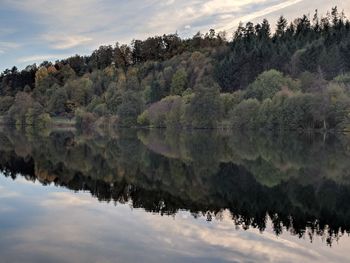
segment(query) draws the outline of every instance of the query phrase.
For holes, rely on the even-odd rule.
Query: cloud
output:
[[[138,1],[134,0],[127,1],[97,0],[73,1],[69,0],[61,0],[59,4],[54,4],[48,0],[3,0],[7,6],[20,10],[35,17],[36,23],[42,27],[39,39],[43,40],[53,49],[69,49],[83,46],[94,48],[101,44],[107,43],[111,44],[116,41],[127,42],[134,38],[144,38],[150,35],[179,32],[186,35],[195,33],[199,30],[206,31],[212,28],[219,30],[231,30],[236,27],[239,21],[251,20],[294,5],[301,2],[305,3],[305,0],[242,0],[238,1],[226,0],[169,0],[160,2],[155,0]]]
[[[234,29],[240,21],[245,22],[253,20],[259,17],[262,17],[274,12],[296,4],[301,2],[304,0],[291,0],[287,1],[284,1],[275,5],[269,6],[268,7],[261,10],[256,11],[238,18],[233,21],[229,22],[230,21],[221,22],[222,26],[219,30],[225,30],[230,31]]]
[[[13,14],[13,19],[5,19],[4,29],[0,29],[1,40],[7,42],[22,43],[20,52],[6,56],[9,51],[0,45],[0,55],[2,52],[2,67],[9,66],[19,61],[27,61],[31,58],[41,56],[47,58],[47,54],[54,54],[58,51],[66,50],[66,52],[85,55],[89,54],[100,45],[117,43],[129,43],[133,39],[144,39],[149,36],[166,34],[178,32],[181,37],[190,37],[199,31],[206,32],[211,28],[218,31],[227,30],[231,34],[241,20],[245,22],[249,20],[256,22],[263,17],[276,21],[278,16],[284,13],[289,20],[304,13],[314,12],[315,7],[319,9],[320,13],[336,5],[348,12],[350,8],[350,2],[342,0],[331,1],[327,0],[256,0],[166,0],[162,1],[154,0],[130,0],[126,1],[118,0],[78,0],[74,1],[68,0],[60,0],[58,4],[54,4],[49,0],[1,0],[0,17],[4,15]]]
[[[251,6],[253,4],[255,5],[263,3],[268,3],[273,1],[265,0],[243,0],[239,1],[223,0],[211,0],[203,4],[201,12],[201,15],[214,15],[222,13],[226,13],[235,12],[242,10],[243,8],[247,6]]]
[[[39,63],[47,60],[52,61],[67,58],[73,55],[74,54],[39,54],[41,55],[37,55],[22,57],[18,58],[17,61],[19,63],[32,63],[36,62]]]
[[[113,262],[117,260],[121,262],[263,262],[349,262],[350,255],[347,251],[350,239],[345,236],[330,249],[321,238],[315,238],[312,244],[307,240],[293,236],[285,230],[281,236],[276,237],[272,229],[271,219],[267,221],[268,229],[263,234],[252,228],[245,231],[237,229],[228,210],[223,213],[221,219],[206,223],[205,217],[194,219],[190,212],[181,211],[175,216],[164,216],[146,212],[142,209],[130,209],[128,204],[119,204],[115,207],[110,203],[100,202],[88,193],[84,192],[75,193],[52,186],[40,186],[38,190],[34,184],[18,184],[19,180],[13,181],[9,178],[0,177],[0,212],[2,216],[2,222],[4,226],[0,240],[0,253],[3,262],[12,262],[14,258],[18,261],[33,262],[41,262],[49,259],[54,262]],[[1,193],[6,197],[2,200]]]
[[[53,261],[60,261],[69,260],[75,262],[89,261],[98,262],[114,262],[117,254],[119,262],[133,262],[142,260],[142,262],[227,262],[311,262],[348,261],[349,254],[344,253],[349,244],[347,239],[340,240],[341,246],[330,249],[316,239],[313,244],[297,237],[290,237],[289,232],[277,238],[270,230],[261,234],[257,229],[241,230],[236,230],[229,213],[225,213],[221,221],[206,222],[204,218],[194,219],[189,212],[180,212],[174,217],[167,217],[145,212],[141,209],[130,210],[128,205],[120,204],[116,207],[105,203],[99,203],[87,193],[53,192],[41,193],[33,191],[24,202],[26,207],[34,209],[34,214],[24,214],[26,220],[19,227],[15,227],[6,235],[4,245],[0,247],[2,258],[6,261],[16,255],[18,259],[25,254],[27,262],[37,262],[39,258],[49,258]],[[36,208],[38,201],[41,209]]]
[[[18,45],[20,44],[14,42],[10,42],[0,41],[0,50],[4,52],[10,50],[19,48],[22,45]]]
[[[57,35],[45,34],[42,36],[43,40],[44,40],[50,43],[52,48],[60,50],[65,49],[69,49],[89,43],[92,39],[91,37],[87,37],[79,35],[69,35],[71,36]]]
[[[242,19],[244,21],[254,19],[296,4],[304,0],[243,0],[239,1],[223,0],[189,1],[180,0],[173,3],[163,9],[158,9],[143,27],[144,31],[147,28],[147,32],[157,32],[157,30],[161,29],[165,32],[172,32],[179,31],[179,32],[187,35],[196,33],[198,31],[208,31],[211,27],[218,31],[228,30],[230,31],[234,29]]]
[[[42,206],[47,207],[53,207],[51,206],[62,207],[76,206],[78,207],[90,205],[94,203],[92,199],[87,196],[82,197],[68,192],[54,192],[49,194],[47,198],[44,199],[41,203]]]
[[[0,185],[0,199],[7,198],[11,198],[20,196],[20,194],[18,192],[12,191]]]
[[[54,49],[68,49],[85,45],[96,48],[99,44],[117,41],[129,41],[133,38],[144,38],[150,35],[177,32],[194,33],[199,30],[206,31],[210,28],[223,27],[223,22],[227,23],[228,18],[240,19],[239,17],[247,15],[247,11],[257,15],[282,8],[299,0],[243,0],[239,1],[225,0],[208,0],[204,1],[192,0],[172,0],[161,2],[153,0],[138,1],[134,0],[125,2],[108,0],[104,1],[94,0],[78,1],[62,0],[59,5],[54,5],[48,0],[4,0],[7,5],[32,15],[37,19],[37,23],[43,27],[43,33],[39,38],[44,40]]]

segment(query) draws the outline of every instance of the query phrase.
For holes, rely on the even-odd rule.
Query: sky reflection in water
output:
[[[132,209],[128,204],[114,204],[104,202],[100,203],[88,193],[76,193],[52,186],[42,186],[38,183],[28,182],[21,178],[14,181],[2,176],[0,180],[0,250],[2,262],[12,262],[15,257],[18,262],[84,262],[257,262],[261,261],[286,262],[348,262],[350,258],[348,250],[350,244],[349,239],[344,237],[330,248],[318,237],[312,244],[308,240],[292,237],[287,232],[278,237],[269,229],[262,234],[257,230],[252,229],[245,231],[236,229],[231,219],[225,213],[224,220],[208,222],[203,218],[195,219],[187,212],[181,211],[175,216],[163,216],[145,212],[141,209]]]
[[[306,233],[300,239],[297,232],[309,227],[306,219],[319,215],[330,218],[319,213],[318,208],[331,214],[332,203],[338,205],[341,200],[346,201],[348,180],[346,169],[347,161],[346,139],[328,140],[327,145],[316,140],[309,145],[287,141],[292,147],[286,147],[280,142],[281,149],[290,149],[316,153],[306,161],[297,154],[280,154],[275,140],[271,146],[265,140],[237,138],[196,134],[181,135],[179,139],[151,132],[115,136],[106,138],[102,136],[78,136],[68,133],[36,138],[14,133],[0,134],[1,164],[6,174],[0,173],[0,246],[1,262],[323,262],[350,262],[350,240],[346,233],[334,239],[330,247],[324,234],[314,234],[312,243]],[[233,212],[243,213],[247,211],[246,218],[266,211],[279,213],[283,224],[283,210],[278,210],[286,204],[285,210],[295,218],[294,226],[288,229],[284,226],[278,236],[269,218],[264,232],[259,231],[253,220],[248,230],[242,230],[244,224],[235,225],[232,219]],[[342,222],[340,226],[346,229],[347,207],[344,202],[344,209],[334,216]],[[216,211],[226,208],[209,222],[197,212]],[[305,198],[305,191],[316,201],[302,203],[294,196],[294,192]],[[15,175],[23,165],[30,173],[34,171],[35,181],[27,175]],[[302,211],[309,211],[310,215],[299,216]],[[208,159],[206,152],[216,153]],[[323,160],[337,160],[335,164]],[[115,175],[108,174],[114,170],[118,170]],[[238,191],[238,197],[229,193]],[[240,201],[247,203],[240,208]],[[180,173],[184,177],[174,178]],[[74,192],[68,189],[81,190]],[[264,202],[271,206],[265,207]]]

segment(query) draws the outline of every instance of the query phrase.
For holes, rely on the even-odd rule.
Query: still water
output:
[[[13,131],[1,128],[0,136],[0,262],[350,262],[350,136],[338,135],[271,135],[200,131],[194,132],[171,132],[155,130],[127,130],[81,134],[74,131],[53,131],[40,134]]]

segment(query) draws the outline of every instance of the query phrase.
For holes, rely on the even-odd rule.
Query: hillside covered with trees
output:
[[[251,22],[239,25],[232,37],[224,32],[216,33],[213,29],[204,35],[199,33],[189,39],[182,39],[176,34],[151,37],[145,40],[135,40],[129,45],[102,46],[89,56],[75,56],[54,63],[44,62],[39,66],[31,65],[20,71],[15,67],[4,71],[0,76],[0,110],[1,122],[37,128],[50,125],[58,120],[70,120],[80,127],[108,125],[127,127],[139,126],[177,128],[227,128],[250,129],[287,130],[348,130],[350,126],[350,21],[335,7],[323,17],[316,12],[312,17],[305,15],[289,23],[283,16],[279,18],[274,28],[266,19],[255,25]]]

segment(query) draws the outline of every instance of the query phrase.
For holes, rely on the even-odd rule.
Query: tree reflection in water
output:
[[[0,167],[4,174],[13,178],[20,176],[32,181],[39,181],[44,185],[53,183],[75,191],[88,191],[100,201],[129,203],[135,208],[142,208],[149,212],[172,215],[181,210],[190,211],[195,217],[204,216],[209,220],[220,219],[224,210],[230,211],[234,223],[244,229],[251,227],[264,231],[270,217],[274,231],[278,236],[285,230],[300,237],[308,236],[312,240],[315,235],[322,236],[329,245],[350,230],[350,185],[349,138],[345,136],[334,136],[284,134],[274,135],[252,134],[246,135],[215,131],[170,132],[162,130],[122,130],[107,134],[77,134],[71,131],[59,132],[52,132],[47,136],[28,134],[5,130],[0,133]]]

